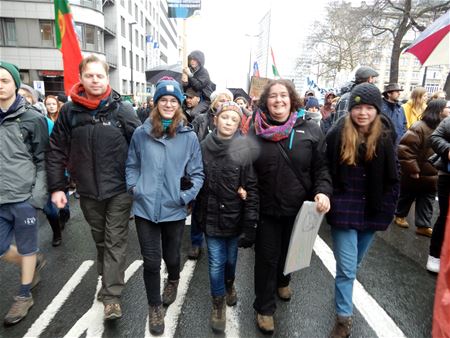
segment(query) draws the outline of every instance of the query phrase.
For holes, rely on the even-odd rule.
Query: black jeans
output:
[[[435,198],[435,193],[430,193],[422,192],[424,193],[401,190],[400,196],[398,201],[396,210],[395,214],[399,217],[407,217],[410,210],[411,206],[414,201],[416,202],[415,207],[415,223],[416,227],[431,227],[431,221],[433,213],[433,205]]]
[[[163,258],[167,268],[169,280],[178,280],[180,272],[180,254],[181,242],[185,223],[185,219],[177,221],[167,222],[155,223],[143,218],[135,216],[135,219],[138,237],[144,262],[143,269],[144,281],[149,305],[154,306],[162,304],[160,290],[160,273],[161,257]]]
[[[260,219],[257,231],[255,247],[255,269],[254,273],[255,293],[256,297],[253,306],[258,313],[264,315],[273,315],[276,309],[276,301],[275,299],[277,288],[285,287],[289,285],[290,279],[290,275],[284,276],[283,272],[291,234],[296,216],[289,216],[279,217],[264,215],[260,215]]]
[[[450,175],[438,175],[438,195],[440,212],[433,229],[432,237],[430,243],[430,255],[436,258],[440,258],[441,250],[444,238],[446,221],[448,210],[449,199],[450,189]]]
[[[97,268],[98,272],[102,277],[102,291],[104,304],[113,303],[119,303],[120,298],[124,287],[124,275],[126,260],[126,254],[128,235],[129,218],[132,202],[131,196],[127,193],[122,193],[105,200],[99,201],[81,196],[80,202],[80,206],[85,217],[91,228],[91,232],[96,245],[97,253]]]

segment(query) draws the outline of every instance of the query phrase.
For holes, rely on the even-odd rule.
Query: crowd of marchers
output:
[[[25,317],[33,305],[32,288],[40,282],[40,272],[47,262],[38,249],[38,210],[42,209],[53,232],[52,246],[58,247],[62,241],[62,231],[70,216],[68,190],[75,187],[82,212],[90,228],[97,251],[97,270],[103,284],[96,297],[104,306],[104,320],[122,318],[121,295],[123,291],[127,241],[130,216],[134,219],[143,261],[143,276],[149,311],[149,330],[154,335],[164,334],[165,311],[176,299],[180,276],[181,244],[187,216],[191,213],[191,242],[190,259],[198,259],[206,242],[212,304],[210,322],[213,332],[224,332],[226,324],[226,306],[234,306],[239,299],[235,284],[238,248],[254,248],[254,303],[256,325],[263,333],[272,334],[275,330],[274,316],[278,300],[289,302],[293,296],[290,286],[291,276],[282,274],[296,215],[305,200],[315,201],[317,212],[325,213],[331,232],[334,256],[336,261],[335,298],[336,321],[330,332],[330,337],[347,337],[351,334],[353,311],[353,285],[361,262],[370,247],[376,232],[386,230],[392,222],[403,228],[409,227],[406,218],[414,201],[416,234],[431,237],[427,269],[438,273],[450,188],[450,106],[440,91],[429,100],[425,88],[417,87],[403,106],[398,101],[403,89],[396,83],[387,84],[382,93],[374,84],[378,74],[370,67],[359,67],[353,81],[339,93],[327,92],[322,105],[311,89],[301,98],[291,81],[281,79],[269,81],[258,99],[235,95],[227,89],[217,89],[205,67],[205,56],[200,50],[190,54],[180,82],[168,77],[159,79],[153,95],[137,111],[109,86],[109,69],[107,63],[93,55],[85,57],[79,65],[80,82],[71,89],[69,101],[50,95],[41,100],[34,89],[21,83],[19,68],[0,60],[0,258],[21,268],[20,287],[4,320],[5,325],[14,325]],[[167,267],[168,276],[161,295],[160,287],[162,259]],[[437,193],[439,201],[439,216],[432,226],[433,203]]]

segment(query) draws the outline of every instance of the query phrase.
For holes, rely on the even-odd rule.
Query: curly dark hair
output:
[[[270,90],[274,85],[279,84],[285,86],[288,91],[290,99],[291,107],[291,112],[294,112],[301,107],[302,107],[302,103],[300,98],[298,94],[295,89],[294,85],[291,80],[281,79],[275,80],[270,80],[264,88],[262,93],[260,97],[258,106],[263,112],[268,113],[267,102]]]

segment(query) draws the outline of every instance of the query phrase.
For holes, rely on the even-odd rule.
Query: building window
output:
[[[122,47],[122,66],[126,66],[125,67],[127,66],[126,57],[126,48],[124,47]]]
[[[144,72],[145,71],[144,62],[144,58],[141,58],[141,71]]]
[[[124,37],[125,39],[126,35],[125,22],[125,18],[121,17],[121,33],[122,37]]]
[[[124,0],[120,0],[120,2],[121,6],[125,8],[125,1]]]
[[[130,0],[128,0],[128,12],[131,16],[132,14],[132,1]]]
[[[135,31],[135,43],[136,47],[139,47],[139,34],[137,28]]]
[[[128,92],[128,85],[127,80],[122,80],[122,93],[124,94]]]
[[[81,48],[83,48],[84,44],[84,25],[80,24],[75,24],[75,28],[78,38]]]
[[[144,50],[144,37],[141,33],[141,50]]]
[[[85,28],[85,48],[88,50],[96,50],[95,45],[95,30],[94,26],[86,25]]]
[[[132,35],[133,29],[132,31],[132,26],[130,23],[129,28],[129,40],[131,44],[132,42]]]
[[[15,19],[11,19],[1,18],[0,21],[0,45],[9,46],[16,46],[17,43],[16,38],[16,34]]]
[[[140,19],[141,27],[144,27],[144,24],[143,13],[144,12],[140,11]]]
[[[136,3],[135,6],[135,22],[138,23],[138,18],[139,20],[138,14],[139,16],[138,7]]]
[[[54,39],[53,26],[54,26],[53,22],[49,21],[40,20],[39,23],[40,26],[41,44],[44,47],[54,47]]]
[[[135,62],[136,66],[136,71],[139,71],[139,57],[137,54],[135,58],[136,60],[136,64]]]

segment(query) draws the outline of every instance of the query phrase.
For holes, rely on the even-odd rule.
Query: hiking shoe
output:
[[[432,228],[430,227],[417,227],[416,231],[415,231],[417,235],[420,235],[432,238]]]
[[[104,319],[107,320],[113,320],[118,319],[122,317],[122,312],[120,304],[116,303],[112,303],[110,304],[105,304],[104,309]]]
[[[162,297],[163,299],[163,303],[165,306],[169,306],[171,304],[175,301],[177,295],[177,291],[179,280],[175,280],[175,281],[168,280],[164,288]]]
[[[213,303],[211,315],[211,327],[214,332],[225,332],[226,320],[226,319],[225,296],[219,296],[217,297],[213,297],[212,302]]]
[[[41,253],[37,253],[36,256],[36,265],[34,275],[31,284],[31,289],[33,289],[41,280],[40,272],[45,266],[47,262],[43,254]]]
[[[237,293],[234,285],[234,281],[229,282],[228,280],[226,283],[226,303],[228,306],[232,306],[236,305],[237,301]]]
[[[193,260],[198,260],[201,254],[201,248],[197,246],[192,246],[188,254],[188,259]]]
[[[292,292],[290,287],[288,286],[284,287],[282,287],[278,288],[277,293],[279,298],[284,301],[290,301],[290,300],[292,296]]]
[[[28,313],[29,309],[33,306],[34,302],[32,296],[29,297],[15,296],[14,301],[10,309],[6,315],[4,319],[4,325],[13,325],[25,318]]]
[[[409,227],[409,223],[407,222],[406,217],[401,217],[395,216],[394,219],[394,223],[400,227],[404,228],[408,228]]]
[[[438,258],[434,257],[430,255],[429,254],[426,266],[426,269],[431,272],[435,273],[439,273],[440,269],[440,258]]]
[[[274,332],[274,321],[273,316],[262,315],[258,313],[257,314],[256,319],[257,325],[259,330],[264,334],[272,335]]]
[[[336,316],[336,320],[332,331],[330,334],[330,338],[345,338],[349,337],[351,332],[352,326],[352,318],[349,316],[338,316],[340,315]]]
[[[149,306],[149,329],[151,334],[154,335],[160,335],[164,333],[165,326],[164,321],[165,312],[163,306],[161,305],[157,305],[159,306]]]

